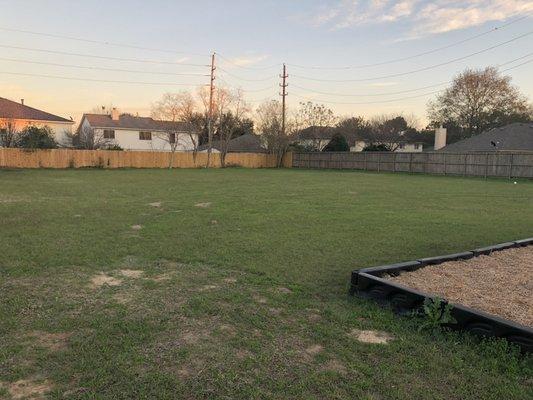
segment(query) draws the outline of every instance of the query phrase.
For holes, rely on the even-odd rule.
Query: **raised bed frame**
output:
[[[350,294],[358,294],[364,297],[373,299],[382,304],[390,304],[395,312],[402,314],[410,313],[414,310],[420,310],[425,298],[433,299],[436,297],[380,277],[385,274],[396,276],[405,271],[413,271],[428,265],[434,265],[449,261],[469,259],[481,255],[488,255],[493,252],[516,247],[522,247],[533,245],[533,238],[529,238],[512,242],[508,242],[460,253],[420,259],[412,261],[356,270],[352,272]],[[525,352],[533,352],[533,329],[511,321],[477,310],[459,304],[450,303],[453,307],[451,313],[458,323],[449,326],[454,329],[462,329],[474,334],[489,337],[498,337],[505,338],[510,342],[516,344]],[[447,303],[445,298],[443,303]]]

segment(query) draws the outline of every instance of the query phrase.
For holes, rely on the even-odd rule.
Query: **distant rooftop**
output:
[[[190,124],[185,122],[178,122],[155,120],[150,117],[141,117],[128,114],[121,114],[117,120],[112,119],[111,115],[101,114],[84,114],[83,116],[93,128],[102,128],[121,129],[155,131],[162,131],[172,129],[184,132],[190,132],[194,131],[194,127]]]
[[[475,136],[450,144],[439,150],[442,152],[466,152],[470,151],[477,152],[506,151],[533,151],[533,122],[527,123],[514,123],[498,128],[492,129]]]
[[[14,119],[38,121],[59,122],[64,122],[73,123],[73,121],[33,108],[23,104],[0,97],[0,118],[7,119]]]

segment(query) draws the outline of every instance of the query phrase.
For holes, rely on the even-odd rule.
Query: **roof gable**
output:
[[[0,97],[0,118],[7,119],[20,119],[37,121],[64,122],[73,123],[73,121],[21,104],[4,98]]]
[[[121,114],[118,120],[113,120],[110,115],[102,114],[84,114],[83,118],[89,123],[92,128],[105,128],[120,129],[135,130],[158,131],[174,130],[186,132],[192,132],[196,129],[190,124],[185,122],[179,121],[174,122],[168,121],[155,120],[150,117],[141,117],[128,114]]]
[[[514,123],[498,128],[494,128],[475,136],[450,144],[439,150],[445,152],[492,151],[533,151],[533,122],[528,123]]]

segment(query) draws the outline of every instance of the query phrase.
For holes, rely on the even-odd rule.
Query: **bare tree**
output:
[[[189,123],[191,127],[185,130],[193,147],[193,159],[196,160],[199,142],[199,137],[194,127],[196,119],[196,103],[192,95],[188,92],[183,91],[178,93],[167,93],[163,95],[162,99],[152,105],[152,118],[162,121],[161,125],[163,130],[155,135],[169,145],[171,155],[169,168],[171,168],[173,163],[174,155],[179,145],[179,134],[183,132],[183,127],[182,123]]]
[[[306,103],[300,103],[300,107],[296,115],[297,122],[303,129],[307,129],[310,133],[311,136],[312,146],[316,151],[320,151],[322,138],[320,134],[324,129],[333,127],[337,123],[337,118],[332,110],[321,104],[316,104],[310,101]]]
[[[223,169],[226,165],[225,161],[229,148],[229,143],[234,138],[245,131],[247,121],[243,118],[251,110],[244,100],[243,90],[237,89],[233,91],[223,88],[217,89],[217,103],[218,107],[217,114],[216,134],[220,144],[220,162]]]
[[[288,149],[291,142],[291,138],[293,134],[299,127],[295,118],[291,118],[287,120],[285,134],[282,129],[282,105],[279,101],[273,100],[264,103],[259,106],[257,110],[257,128],[264,142],[269,153],[276,155],[276,163],[279,168],[282,164],[283,158]]]
[[[113,139],[106,138],[103,131],[95,129],[87,125],[81,125],[76,133],[72,134],[68,133],[67,135],[71,140],[74,147],[79,149],[90,150],[104,149],[110,147],[113,143]]]
[[[15,120],[10,118],[0,118],[0,147],[8,147],[8,148],[17,146],[17,141],[20,134],[17,129]]]
[[[434,100],[428,103],[428,116],[434,126],[451,124],[460,127],[467,136],[478,134],[487,129],[513,122],[523,122],[532,118],[532,111],[526,97],[521,94],[518,89],[511,84],[511,76],[501,76],[497,68],[489,67],[483,70],[468,69],[454,78],[452,85]]]
[[[382,147],[388,151],[397,151],[407,139],[409,135],[408,134],[417,130],[410,125],[402,115],[380,115],[371,119],[370,124],[370,129],[367,135],[367,139],[370,143],[370,146],[378,146]]]

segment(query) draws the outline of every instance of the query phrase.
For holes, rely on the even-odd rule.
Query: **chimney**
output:
[[[21,104],[24,105],[24,99],[21,99]]]
[[[118,121],[119,119],[119,111],[114,107],[113,106],[111,113],[111,117],[113,121]]]
[[[441,127],[435,129],[435,136],[434,149],[435,151],[440,149],[446,146],[447,134],[447,129],[441,126]]]

